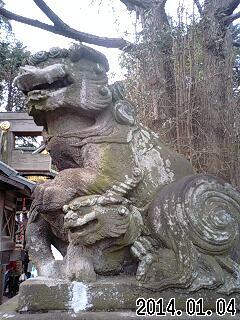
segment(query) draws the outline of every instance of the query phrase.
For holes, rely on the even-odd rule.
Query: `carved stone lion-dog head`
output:
[[[109,238],[116,238],[119,245],[130,245],[134,240],[140,236],[143,223],[141,215],[137,209],[130,205],[129,201],[123,197],[117,196],[110,192],[103,195],[97,195],[80,197],[75,199],[68,205],[64,206],[64,211],[66,214],[64,218],[64,227],[68,230],[69,240],[74,245],[82,244],[89,245],[97,242],[103,239]]]
[[[123,100],[123,87],[119,82],[111,86],[108,85],[107,73],[109,69],[108,61],[103,54],[89,47],[80,44],[71,46],[70,49],[52,48],[48,51],[41,51],[29,57],[25,66],[20,68],[20,73],[15,79],[15,84],[27,97],[28,113],[33,116],[38,125],[47,126],[46,121],[46,112],[48,112],[60,109],[63,111],[80,112],[84,116],[94,118],[107,108],[112,106],[112,111],[115,115],[116,120],[125,123],[133,124],[135,119],[135,109],[126,101],[123,103],[117,100]]]

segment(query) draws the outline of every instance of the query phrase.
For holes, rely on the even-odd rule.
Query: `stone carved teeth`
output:
[[[20,73],[14,80],[14,84],[22,91],[27,95],[30,92],[37,90],[42,90],[55,91],[59,89],[70,85],[73,83],[73,79],[71,77],[66,71],[62,64],[55,64],[41,69],[36,67],[30,66],[21,67]]]
[[[77,232],[78,234],[86,232],[89,227],[96,225],[98,221],[96,217],[96,216],[95,212],[91,212],[87,214],[82,217],[80,217],[75,213],[73,211],[69,211],[65,217],[65,222],[64,224],[65,228],[69,228],[72,233]]]
[[[28,97],[34,95],[45,95],[49,92],[46,90],[34,90],[30,91],[27,93]]]
[[[69,211],[68,214],[68,219],[72,221],[76,221],[78,218],[78,214],[77,213],[73,211]]]
[[[77,226],[80,226],[85,224],[95,219],[96,219],[96,215],[95,212],[91,212],[87,214],[82,218],[81,217],[77,219]]]
[[[75,202],[73,204],[72,202],[69,206],[70,209],[74,211],[79,210],[80,210],[81,206],[81,203]]]
[[[28,96],[27,99],[27,103],[31,101],[31,100],[35,100],[36,101],[48,98],[50,94],[49,93],[47,90],[34,90],[27,93]]]
[[[68,213],[68,210],[69,206],[68,205],[64,205],[62,209],[64,213]]]

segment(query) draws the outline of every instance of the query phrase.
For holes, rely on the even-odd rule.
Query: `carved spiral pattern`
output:
[[[58,47],[54,47],[50,49],[48,55],[49,58],[63,58],[67,57],[68,53],[68,50],[66,49],[62,49]]]
[[[72,62],[76,62],[80,60],[81,59],[87,58],[87,59],[99,64],[97,68],[97,72],[104,73],[109,70],[109,67],[107,59],[103,54],[89,47],[85,46],[81,44],[77,44],[79,45],[74,45],[67,49],[56,47],[51,48],[48,52],[46,51],[40,51],[32,55],[23,63],[31,65],[36,65],[49,59],[49,58],[53,59],[58,58],[64,58],[68,57]],[[103,67],[102,71],[100,69]]]
[[[35,65],[44,61],[48,59],[48,52],[44,51],[40,51],[36,53],[37,54],[31,55],[28,59],[28,64],[31,65]]]
[[[134,125],[136,117],[136,113],[135,109],[130,103],[125,100],[119,100],[113,107],[113,113],[117,122],[121,124],[132,125]]]
[[[117,102],[119,100],[123,100],[125,95],[125,90],[124,86],[123,81],[117,81],[110,86],[112,93],[113,98],[113,102]]]
[[[49,59],[50,58],[64,58],[68,56],[68,50],[66,49],[62,49],[58,47],[54,47],[50,49],[49,52],[45,51],[40,51],[35,54],[30,56],[28,59],[27,63],[30,65],[36,65]]]
[[[149,225],[154,237],[160,241],[165,247],[173,250],[178,262],[178,269],[174,278],[168,278],[154,286],[159,289],[170,287],[183,287],[193,291],[203,288],[218,288],[220,292],[229,294],[233,292],[240,291],[239,279],[240,275],[240,268],[236,261],[232,260],[233,253],[239,245],[240,201],[240,193],[231,186],[220,179],[209,175],[192,175],[184,178],[166,187],[159,193],[149,209],[148,217]]]
[[[213,177],[211,182],[205,178],[201,182],[201,179],[195,183],[189,185],[187,191],[184,196],[185,204],[185,212],[191,238],[194,244],[198,246],[207,253],[221,254],[226,253],[231,250],[239,234],[240,210],[240,196],[229,184],[217,182]]]

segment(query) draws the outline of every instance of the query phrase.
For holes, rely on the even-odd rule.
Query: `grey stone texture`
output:
[[[71,282],[64,280],[58,281],[50,279],[35,279],[24,282],[21,286],[19,295],[18,308],[19,312],[36,312],[40,310],[45,311],[52,310],[68,310],[77,313],[83,311],[95,311],[136,310],[136,300],[140,297],[145,299],[152,298],[157,300],[163,298],[165,308],[171,298],[175,298],[176,304],[176,310],[186,311],[186,300],[191,297],[196,300],[203,297],[204,306],[204,310],[216,311],[216,301],[220,298],[224,298],[228,304],[230,298],[235,298],[235,304],[236,310],[240,310],[240,294],[234,294],[227,296],[205,289],[190,294],[183,290],[176,291],[172,289],[165,290],[161,292],[154,292],[141,286],[141,284],[133,277],[119,276],[117,277],[103,277],[92,283],[84,283]]]
[[[0,312],[0,319],[4,319],[11,318],[15,320],[57,320],[70,320],[74,319],[79,320],[134,320],[146,320],[144,319],[158,320],[162,318],[154,316],[140,317],[135,315],[135,313],[131,312],[84,312],[77,314],[64,312],[62,313],[51,313],[53,312],[38,314],[19,314],[11,312]],[[178,319],[185,320],[205,320],[207,317],[195,316],[191,316],[183,315],[179,317],[172,316],[174,317],[168,316],[164,317],[163,319],[168,320],[174,320]],[[228,320],[233,319],[240,320],[240,314],[237,314],[234,318],[230,316],[224,317],[224,320]],[[206,319],[219,320],[223,318],[214,314]]]
[[[199,319],[201,320],[205,319],[218,320],[222,319],[226,320],[235,319],[237,320],[240,319],[240,314],[238,313],[233,317],[228,314],[223,317],[219,316],[214,313],[209,317],[193,316],[189,316],[185,313],[182,314],[182,316],[173,316],[167,315],[163,317],[155,316],[136,316],[135,312],[130,310],[112,311],[103,311],[93,312],[85,311],[76,313],[69,311],[54,311],[42,312],[40,311],[36,313],[25,312],[21,313],[17,312],[17,298],[19,297],[14,297],[4,304],[0,306],[0,319],[4,320],[11,318],[15,320],[26,320],[30,319],[37,320],[68,320],[72,319],[83,320],[121,320],[130,319],[134,320],[140,319],[142,320],[147,319],[151,319],[155,320],[160,319],[172,320],[170,319],[195,320]]]
[[[157,320],[162,319],[156,316],[140,317],[136,316],[134,312],[94,312],[92,313],[88,312],[84,312],[79,314],[65,313],[67,312],[61,313],[54,313],[32,314],[28,314],[4,313],[0,313],[0,319],[4,319],[11,318],[15,320],[29,320],[27,319],[36,320],[70,320],[74,319],[79,320],[124,320],[128,319],[135,320],[143,320],[148,319]],[[185,320],[205,320],[206,317],[200,317],[183,315],[179,317],[172,316],[174,317],[168,316],[164,317],[165,320],[174,320],[178,319]],[[228,320],[232,319],[240,320],[240,314],[238,314],[233,318],[229,316],[224,317],[224,320]],[[207,318],[213,320],[218,320],[222,319],[222,317],[215,315],[211,315],[213,316]]]
[[[68,50],[56,48],[33,55],[14,82],[28,97],[27,108],[37,124],[44,126],[45,142],[59,173],[54,179],[36,187],[27,232],[29,253],[40,275],[49,279],[41,278],[21,285],[19,304],[20,311],[25,307],[29,310],[69,310],[69,301],[87,309],[88,301],[98,310],[114,310],[134,308],[136,298],[142,296],[149,298],[150,293],[155,296],[176,297],[180,306],[192,295],[198,297],[202,294],[211,309],[214,299],[222,295],[227,299],[233,294],[239,302],[238,293],[240,289],[239,245],[240,193],[221,179],[208,175],[196,174],[186,159],[164,145],[158,136],[137,122],[135,108],[124,96],[122,84],[108,85],[107,73],[108,65],[106,58],[100,53],[83,45],[75,45]],[[55,261],[51,251],[51,243],[64,255],[63,261]]]

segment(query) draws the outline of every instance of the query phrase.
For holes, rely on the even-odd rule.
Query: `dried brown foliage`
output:
[[[154,18],[154,8],[141,17],[146,22],[138,44],[127,56],[124,66],[129,66],[127,83],[129,99],[138,106],[139,120],[160,134],[161,138],[179,152],[185,155],[199,172],[206,172],[215,174],[224,178],[235,185],[240,185],[240,144],[239,133],[240,127],[239,94],[233,94],[233,65],[235,57],[229,26],[231,10],[224,16],[224,20],[215,14],[224,10],[227,0],[215,1],[208,1],[208,3],[200,12],[187,13],[183,7],[179,7],[177,21],[172,24],[168,16],[168,24],[156,24]]]

